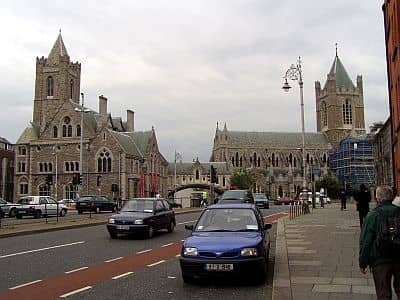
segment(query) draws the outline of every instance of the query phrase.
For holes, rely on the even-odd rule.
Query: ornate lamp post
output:
[[[300,90],[300,99],[301,113],[302,147],[302,157],[303,179],[303,188],[306,188],[306,179],[305,156],[305,137],[304,118],[304,114],[303,91],[303,85],[302,74],[301,63],[301,59],[299,56],[298,60],[297,65],[292,64],[285,74],[284,78],[285,82],[282,88],[287,93],[291,87],[288,82],[288,79],[295,81],[298,81],[299,86]]]

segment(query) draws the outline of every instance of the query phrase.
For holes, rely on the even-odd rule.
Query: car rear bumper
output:
[[[182,272],[185,276],[189,276],[195,278],[218,277],[224,277],[228,276],[239,277],[237,276],[243,277],[255,275],[260,271],[262,271],[265,267],[266,262],[264,257],[249,258],[243,259],[208,259],[192,258],[180,257],[180,264]],[[233,264],[233,270],[229,271],[210,271],[206,270],[206,264]]]
[[[127,225],[111,224],[107,224],[107,229],[109,232],[110,233],[116,234],[120,234],[147,233],[149,229],[149,226],[147,225]],[[119,227],[121,226],[125,226],[125,228]]]

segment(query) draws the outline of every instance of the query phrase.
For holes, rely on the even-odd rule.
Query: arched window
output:
[[[102,152],[99,153],[97,161],[98,165],[98,172],[111,172],[112,166],[112,161],[111,157],[110,152],[105,149],[103,149]]]
[[[81,126],[78,124],[76,127],[76,136],[81,136]]]
[[[254,167],[256,167],[257,161],[257,156],[255,152],[253,155],[253,163]]]
[[[62,132],[62,136],[65,137],[72,137],[72,129],[71,120],[67,115],[63,120]]]
[[[275,156],[273,152],[272,157],[272,166],[275,167]]]
[[[44,168],[44,172],[47,172],[48,171],[48,167],[47,163],[45,163],[43,164]]]
[[[78,186],[75,186],[71,184],[65,186],[65,198],[68,199],[76,199],[77,197]]]
[[[232,164],[233,167],[234,165],[234,157],[231,158]]]
[[[327,111],[326,104],[327,103],[323,102],[321,104],[321,122],[322,126],[327,126]]]
[[[195,175],[196,180],[199,180],[199,172],[197,169]]]
[[[235,166],[238,167],[239,165],[239,156],[237,151],[236,153],[235,162]]]
[[[293,166],[296,167],[297,167],[297,161],[296,157],[294,157],[293,162]]]
[[[258,157],[257,164],[258,167],[260,167],[261,162],[260,157]]]
[[[68,162],[65,162],[65,171],[68,172],[70,171],[69,164]]]
[[[323,162],[326,163],[327,159],[326,155],[324,152],[323,158]]]
[[[72,101],[73,97],[74,83],[74,82],[71,78],[70,83],[70,98]]]
[[[49,167],[47,168],[49,168],[49,172],[52,172],[52,163],[49,163]]]
[[[292,167],[293,161],[293,157],[291,153],[289,155],[289,162]]]
[[[59,127],[55,126],[53,128],[53,137],[56,138],[58,137],[58,128]]]
[[[67,135],[68,137],[72,137],[72,125],[68,125],[67,130]]]
[[[54,96],[54,80],[52,76],[49,76],[47,79],[47,96]]]
[[[278,195],[281,197],[283,197],[283,191],[282,186],[279,186],[278,191]]]
[[[240,167],[242,167],[243,159],[241,155],[240,160]]]
[[[75,170],[74,167],[74,163],[73,162],[69,162],[70,166],[70,171],[74,171]]]
[[[79,162],[75,162],[75,170],[77,171],[81,170],[79,168]]]
[[[279,168],[279,160],[277,156],[276,158],[276,164],[275,162],[277,168],[278,166]]]
[[[49,186],[45,184],[41,184],[39,187],[39,196],[50,196],[50,186]]]
[[[351,103],[349,99],[347,99],[346,99],[344,104],[343,102],[343,123],[346,124],[352,124],[352,107]]]
[[[43,164],[41,163],[39,163],[39,171],[42,172],[43,172]]]

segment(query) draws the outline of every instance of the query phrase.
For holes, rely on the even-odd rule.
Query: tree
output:
[[[252,185],[252,180],[251,176],[247,170],[245,169],[240,169],[233,174],[230,181],[232,186],[236,186],[239,189],[250,189]]]
[[[338,179],[334,173],[330,172],[327,173],[327,174],[323,176],[320,180],[316,181],[315,185],[316,187],[316,191],[318,191],[322,188],[324,188],[327,193],[327,197],[328,196],[332,198],[338,198],[339,194],[340,184]]]

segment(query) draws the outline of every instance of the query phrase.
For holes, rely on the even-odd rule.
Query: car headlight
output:
[[[115,219],[113,218],[111,218],[108,220],[109,224],[115,224]]]
[[[193,247],[185,247],[184,250],[184,256],[197,256],[198,254],[198,249]]]
[[[258,252],[256,248],[243,248],[241,251],[241,256],[257,256],[258,254]]]
[[[135,220],[135,224],[140,225],[144,224],[143,220]]]

